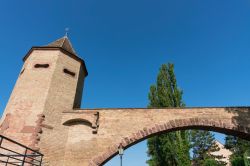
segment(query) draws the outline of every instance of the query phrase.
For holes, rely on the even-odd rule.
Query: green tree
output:
[[[204,162],[204,164],[202,165],[207,166],[221,166],[221,164],[217,161],[214,159],[205,159]]]
[[[230,149],[232,151],[234,151],[235,146],[236,148],[237,141],[238,139],[236,137],[232,136],[226,136],[225,139],[225,148]]]
[[[230,159],[232,166],[247,166],[248,162],[246,159],[246,153],[247,155],[249,148],[250,150],[250,141],[248,141],[241,139],[237,137],[231,136],[226,136],[225,141],[226,141],[225,146],[225,147],[233,152],[233,153],[230,157]]]
[[[245,166],[250,166],[250,149],[248,149],[244,154],[244,162]]]
[[[231,159],[231,165],[234,166],[245,166],[244,161],[245,160],[241,157],[235,156],[235,157]]]
[[[147,143],[148,147],[148,156],[151,158],[146,162],[151,166],[187,166],[191,165],[189,154],[189,147],[188,132],[184,131],[178,131],[174,132],[163,134],[159,136],[155,136],[151,138],[149,138]],[[175,75],[174,70],[174,65],[169,63],[170,64],[163,64],[160,69],[157,78],[156,84],[150,87],[149,98],[150,102],[148,106],[150,108],[177,107],[183,107],[185,106],[182,100],[182,90],[178,89]]]
[[[219,158],[220,160],[223,156],[212,155],[214,154],[212,153],[219,150],[218,144],[217,146],[214,136],[211,132],[207,131],[196,130],[192,130],[191,133],[191,144],[193,151],[193,161],[194,165],[200,166],[213,165],[223,165],[227,164],[223,162],[218,160]]]

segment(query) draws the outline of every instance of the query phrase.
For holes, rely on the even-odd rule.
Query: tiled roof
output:
[[[75,51],[72,46],[72,45],[67,36],[65,36],[47,45],[47,47],[58,47],[62,48],[67,51],[75,55],[77,55]]]

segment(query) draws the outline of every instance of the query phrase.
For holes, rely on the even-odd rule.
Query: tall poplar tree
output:
[[[151,158],[146,162],[151,166],[190,166],[191,164],[189,153],[189,149],[188,132],[184,131],[175,131],[177,132],[172,132],[149,138],[147,143],[148,147],[148,156]],[[184,103],[182,100],[182,90],[178,89],[175,75],[174,70],[174,65],[169,63],[170,64],[163,64],[160,69],[157,78],[156,84],[150,87],[149,98],[150,103],[148,107],[151,108],[178,107],[185,107]]]

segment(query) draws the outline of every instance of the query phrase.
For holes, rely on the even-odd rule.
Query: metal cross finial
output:
[[[67,38],[68,34],[69,28],[67,28],[69,27],[65,28],[65,35]]]

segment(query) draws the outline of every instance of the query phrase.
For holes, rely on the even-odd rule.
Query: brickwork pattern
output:
[[[169,132],[176,130],[191,129],[200,129],[216,131],[228,134],[239,136],[246,139],[250,139],[249,135],[250,131],[250,109],[248,108],[187,108],[183,109],[113,109],[95,110],[100,112],[100,126],[96,135],[89,135],[93,138],[89,140],[94,147],[89,150],[89,152],[93,151],[86,161],[85,165],[102,165],[119,152],[117,147],[121,144],[125,149],[145,139],[154,135]],[[82,160],[87,155],[85,152],[84,156],[80,152],[76,155]],[[78,110],[84,114],[93,111],[93,110]],[[81,142],[77,145],[81,146]]]

